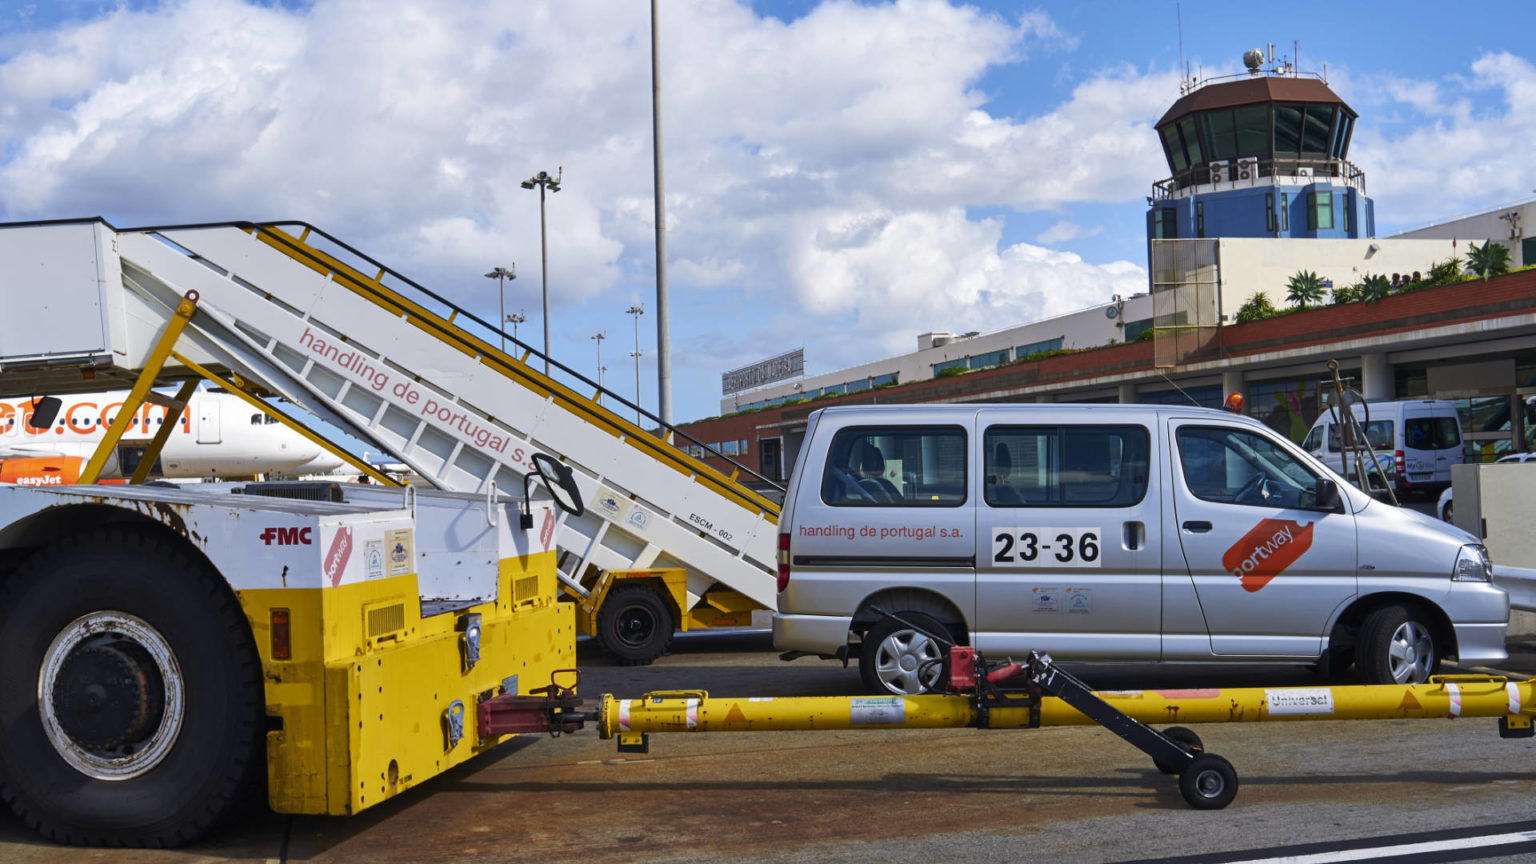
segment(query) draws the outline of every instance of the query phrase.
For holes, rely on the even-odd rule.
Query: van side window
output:
[[[1455,418],[1449,417],[1408,418],[1405,422],[1405,442],[1407,447],[1420,450],[1453,448],[1461,445],[1460,432]]]
[[[1177,446],[1185,484],[1196,497],[1213,502],[1281,508],[1307,508],[1316,504],[1316,477],[1278,444],[1251,431],[1226,427],[1183,426],[1177,431]]]
[[[822,500],[832,506],[881,507],[954,507],[966,502],[967,437],[961,427],[854,427],[838,431],[832,442],[822,481]]]
[[[1148,487],[1149,430],[1139,426],[996,426],[988,428],[983,435],[984,501],[995,507],[1130,507],[1142,501]]]
[[[1394,422],[1390,420],[1374,420],[1368,423],[1361,424],[1367,440],[1373,449],[1391,450],[1395,448],[1394,437]],[[1336,452],[1342,451],[1340,426],[1329,423],[1328,428],[1330,449]]]

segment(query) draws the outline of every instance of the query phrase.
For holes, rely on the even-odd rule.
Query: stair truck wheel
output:
[[[670,608],[651,586],[640,584],[613,587],[604,600],[598,614],[597,635],[604,649],[616,663],[624,666],[649,664],[666,652],[671,644],[676,626]]]
[[[945,647],[928,635],[887,617],[871,627],[863,637],[858,664],[864,684],[869,691],[889,695],[918,695],[943,690],[948,678],[948,653]],[[900,617],[933,635],[954,641],[952,630],[932,616],[920,612],[902,611]]]
[[[199,556],[154,533],[116,527],[70,538],[36,553],[0,586],[0,734],[0,795],[25,824],[56,842],[105,846],[176,846],[192,841],[248,801],[257,781],[264,777],[262,674],[247,622],[223,579]]]
[[[1368,684],[1411,684],[1424,683],[1439,670],[1440,649],[1433,630],[1421,612],[1411,607],[1393,604],[1374,610],[1365,617],[1360,627],[1356,651],[1356,666],[1362,680]]]
[[[1175,726],[1162,730],[1162,735],[1192,755],[1198,756],[1204,752],[1203,744],[1199,736],[1188,728]],[[1155,759],[1154,764],[1161,773],[1171,775],[1180,773],[1180,768],[1160,760]]]
[[[1238,779],[1235,771],[1229,761],[1215,754],[1203,753],[1194,757],[1179,775],[1180,791],[1185,801],[1194,809],[1211,810],[1225,808],[1234,799],[1238,789]]]

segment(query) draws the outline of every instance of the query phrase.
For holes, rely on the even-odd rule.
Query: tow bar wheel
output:
[[[39,673],[37,699],[45,733],[59,756],[81,773],[100,780],[122,780],[139,776],[157,766],[175,742],[182,727],[184,700],[182,677],[174,654],[163,636],[142,618],[119,611],[100,611],[75,619],[56,636],[44,655]]]
[[[1179,784],[1181,793],[1186,802],[1194,809],[1208,810],[1223,809],[1235,798],[1238,790],[1238,778],[1232,765],[1224,758],[1214,754],[1204,753],[1195,756],[1179,775]]]

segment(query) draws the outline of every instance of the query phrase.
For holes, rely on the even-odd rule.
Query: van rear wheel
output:
[[[947,645],[955,642],[952,631],[944,624],[927,614],[916,612],[902,612],[897,615],[922,631],[887,617],[871,627],[864,636],[860,653],[860,672],[865,686],[871,691],[884,694],[917,695],[942,690],[947,679],[949,662]]]

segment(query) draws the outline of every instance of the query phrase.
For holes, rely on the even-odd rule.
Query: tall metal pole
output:
[[[497,278],[500,298],[500,322],[497,328],[501,333],[501,351],[506,352],[504,328],[508,317],[505,312],[505,304],[504,283],[507,278],[515,279],[515,263],[511,269],[498,266],[488,273],[484,274],[487,278]]]
[[[547,240],[545,210],[546,183],[539,183],[540,199],[541,255],[542,297],[543,346],[544,362],[544,373],[547,377],[550,373],[550,326],[547,258]]]
[[[539,188],[540,200],[541,272],[543,287],[542,291],[543,313],[545,375],[549,375],[550,339],[550,327],[547,261],[547,234],[545,212],[546,190],[556,192],[560,191],[563,178],[563,166],[558,169],[557,177],[550,177],[545,171],[541,171],[519,185],[525,189]]]
[[[657,294],[656,307],[658,327],[658,402],[660,418],[665,426],[672,423],[669,323],[666,260],[663,170],[658,39],[658,21],[657,0],[651,0],[651,18],[653,94],[654,185],[655,207]],[[665,439],[666,433],[664,429],[660,432]]]
[[[631,356],[635,359],[635,377],[636,383],[635,400],[637,425],[642,424],[641,405],[641,394],[640,361],[642,354],[640,350],[639,335],[639,316],[644,314],[643,304],[632,306],[626,312],[634,317],[635,341],[635,349]]]

